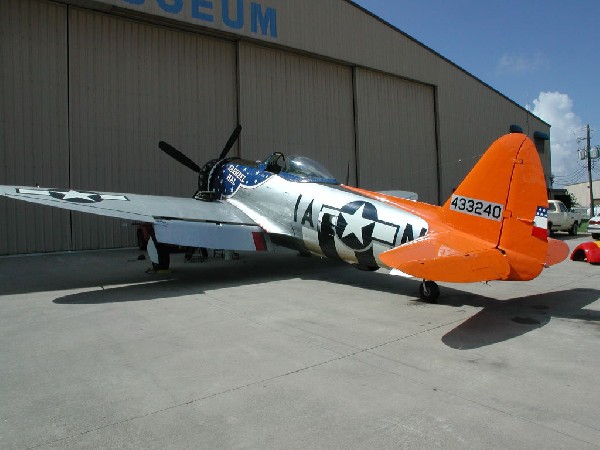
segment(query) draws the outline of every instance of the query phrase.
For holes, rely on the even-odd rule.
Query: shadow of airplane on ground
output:
[[[543,326],[550,322],[551,317],[597,323],[600,329],[600,311],[584,308],[600,299],[600,289],[579,288],[550,292],[506,300],[500,300],[451,288],[445,285],[437,304],[459,308],[465,305],[482,309],[442,337],[442,341],[451,348],[464,350],[484,347],[520,336]],[[357,274],[350,270],[330,271],[323,279],[328,281],[360,288],[416,296],[419,282],[413,279],[407,279],[381,274]],[[416,297],[414,301],[421,302]]]
[[[57,304],[91,304],[140,301],[200,294],[216,289],[299,278],[322,281],[369,290],[394,294],[414,295],[417,302],[419,281],[375,273],[362,272],[335,261],[286,255],[282,258],[249,258],[245,260],[224,262],[219,260],[203,265],[191,264],[178,266],[172,274],[148,276],[132,275],[129,284],[100,287],[91,285],[90,290],[66,295],[53,300]],[[482,309],[442,337],[443,343],[451,348],[465,350],[483,347],[515,338],[546,325],[552,317],[600,323],[600,312],[584,308],[600,298],[600,290],[580,288],[570,290],[551,292],[508,300],[499,300],[463,291],[456,290],[445,286],[439,305],[453,307],[469,306]],[[430,305],[433,309],[438,305]]]
[[[377,292],[403,295],[405,300],[418,302],[418,280],[390,276],[382,273],[361,272],[341,262],[317,258],[301,258],[292,253],[274,256],[255,254],[237,261],[226,261],[211,258],[204,264],[185,264],[175,259],[173,273],[164,275],[147,275],[143,273],[149,262],[136,260],[137,253],[133,251],[123,251],[101,255],[85,254],[50,255],[38,257],[33,271],[29,258],[9,258],[2,261],[6,269],[0,275],[0,283],[3,287],[3,296],[27,293],[57,291],[70,291],[65,296],[58,292],[54,303],[61,305],[94,304],[141,301],[201,294],[216,289],[300,278],[344,285]],[[439,305],[453,307],[471,306],[480,310],[444,336],[442,340],[446,346],[457,349],[472,349],[486,346],[520,336],[545,325],[554,317],[598,323],[600,319],[600,312],[584,308],[600,298],[600,290],[582,288],[541,294],[508,300],[499,300],[444,286]],[[438,307],[423,303],[424,307]]]
[[[175,266],[172,273],[148,275],[138,272],[127,274],[115,274],[110,282],[104,274],[99,274],[97,279],[90,278],[74,280],[69,290],[80,289],[84,291],[60,296],[53,301],[57,304],[89,304],[139,301],[201,294],[210,290],[278,281],[283,281],[297,278],[335,283],[370,290],[395,294],[414,295],[417,300],[419,282],[415,280],[378,273],[359,271],[342,262],[328,259],[299,257],[292,253],[281,258],[253,257],[236,261],[226,261],[210,258],[206,264],[179,264]],[[22,285],[18,291],[26,291],[26,287]],[[60,288],[68,289],[63,283]]]
[[[467,293],[463,296],[454,296],[441,304],[459,307],[465,305],[481,307],[480,311],[443,336],[442,341],[450,347],[463,350],[473,349],[483,347],[514,338],[539,328],[547,324],[551,318],[559,318],[573,320],[579,320],[595,323],[600,327],[600,311],[584,308],[600,298],[600,291],[595,289],[576,288],[570,290],[550,292],[508,300],[497,300]],[[461,299],[456,303],[451,299]]]

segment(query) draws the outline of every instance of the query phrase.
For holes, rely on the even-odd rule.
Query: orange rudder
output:
[[[545,266],[562,261],[569,250],[564,243],[547,239],[547,201],[546,186],[542,166],[533,142],[523,134],[508,134],[493,143],[448,200],[441,208],[426,207],[415,202],[412,212],[428,219],[430,226],[428,235],[383,253],[379,257],[384,264],[416,277],[435,281],[466,282],[496,280],[529,280],[535,278]]]
[[[548,255],[548,242],[546,230],[548,204],[546,186],[543,170],[536,148],[532,141],[523,134],[513,133],[502,137],[495,141],[457,189],[444,206],[446,220],[453,227],[492,243],[505,254],[510,265],[510,272],[505,279],[512,280],[530,280],[539,275],[547,261]]]
[[[549,256],[549,250],[547,234],[547,211],[548,205],[546,184],[542,167],[536,148],[531,139],[525,138],[517,154],[509,193],[504,214],[504,219],[499,248],[505,252],[510,262],[511,270],[508,280],[530,280],[538,276],[543,269]]]
[[[520,148],[526,138],[523,134],[508,134],[496,140],[484,154],[443,206],[447,223],[452,227],[494,244],[494,248],[499,242],[502,229],[502,221],[512,179],[515,164]]]

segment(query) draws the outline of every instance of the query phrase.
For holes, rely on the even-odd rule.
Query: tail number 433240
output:
[[[503,205],[457,195],[453,195],[451,200],[450,209],[459,212],[498,221],[501,220],[503,213]]]

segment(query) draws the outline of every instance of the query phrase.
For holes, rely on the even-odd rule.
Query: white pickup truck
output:
[[[548,228],[549,232],[562,231],[566,231],[571,235],[576,235],[581,221],[579,215],[568,211],[565,205],[560,200],[549,200],[548,217]]]

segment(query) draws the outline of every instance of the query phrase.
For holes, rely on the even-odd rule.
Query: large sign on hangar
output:
[[[277,9],[273,6],[266,5],[259,1],[239,0],[118,0],[118,5],[146,12],[179,19],[188,22],[234,32],[244,32],[266,38],[277,39],[278,35],[277,22]]]

